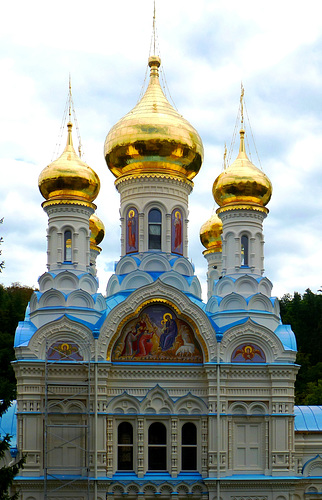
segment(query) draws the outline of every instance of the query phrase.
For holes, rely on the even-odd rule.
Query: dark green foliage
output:
[[[9,487],[12,483],[14,478],[22,467],[26,459],[23,457],[18,461],[11,465],[6,466],[6,465],[0,468],[0,500],[14,500],[18,499],[18,493],[11,496],[8,492]],[[4,455],[6,450],[9,450],[10,446],[10,436],[6,435],[2,441],[0,441],[0,461]]]
[[[284,324],[290,324],[296,336],[298,348],[298,352],[296,361],[301,367],[298,374],[295,386],[296,404],[315,405],[322,405],[322,295],[313,293],[309,288],[303,295],[296,292],[293,297],[288,294],[283,296],[280,302],[282,320]]]
[[[23,319],[26,307],[32,293],[33,289],[15,283],[8,287],[0,286],[0,416],[5,412],[16,395],[16,381],[11,362],[15,359],[13,346],[15,330],[19,321]],[[0,468],[0,500],[18,499],[18,494],[11,496],[8,493],[8,489],[12,482],[14,477],[23,466],[24,458],[9,466],[5,465]],[[10,436],[6,435],[0,442],[0,461],[4,457],[5,453],[10,447]]]

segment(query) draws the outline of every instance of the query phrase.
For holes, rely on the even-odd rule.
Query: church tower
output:
[[[104,151],[107,165],[116,178],[115,185],[120,195],[121,237],[121,258],[106,290],[109,296],[121,290],[132,289],[151,283],[158,278],[162,281],[199,297],[201,293],[200,285],[188,257],[188,197],[193,187],[192,179],[198,174],[203,160],[203,147],[201,139],[196,130],[170,105],[161,88],[159,78],[160,58],[154,55],[149,58],[150,80],[145,93],[139,103],[112,128],[106,138]]]

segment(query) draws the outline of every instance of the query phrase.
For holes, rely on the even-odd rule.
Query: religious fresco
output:
[[[233,351],[231,359],[232,362],[241,363],[246,363],[244,362],[253,363],[266,363],[266,357],[262,349],[256,345],[248,343],[249,344],[241,344]]]
[[[173,310],[166,306],[159,304],[154,304],[143,309],[138,317],[129,321],[123,328],[121,333],[113,349],[112,356],[112,361],[123,361],[184,362],[202,363],[202,351],[189,324],[177,317]]]
[[[183,254],[183,220],[182,213],[180,209],[173,209],[171,217],[171,249],[172,253],[177,253],[181,255]]]
[[[47,356],[48,360],[71,361],[79,361],[83,360],[83,355],[82,357],[79,351],[79,347],[76,343],[64,342],[56,342],[49,348]]]
[[[137,209],[133,207],[128,210],[126,218],[126,253],[132,253],[138,251],[138,214]]]

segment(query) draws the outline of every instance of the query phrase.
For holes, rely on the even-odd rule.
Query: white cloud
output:
[[[266,274],[275,284],[274,291],[278,295],[295,290],[302,291],[309,287],[315,292],[321,285],[320,251],[322,239],[320,217],[322,206],[320,191],[322,177],[320,173],[321,115],[321,38],[322,18],[317,13],[317,1],[311,0],[305,3],[273,0],[267,3],[250,0],[240,1],[186,0],[157,2],[157,30],[162,59],[170,92],[179,110],[197,129],[204,141],[205,151],[204,165],[195,180],[195,189],[190,198],[190,254],[205,287],[206,264],[199,239],[199,227],[211,214],[214,203],[211,192],[212,183],[221,171],[224,143],[231,140],[238,108],[240,81],[245,82],[247,106],[263,168],[272,180],[274,188],[269,215],[265,223]],[[67,96],[68,74],[72,73],[73,95],[87,163],[99,173],[102,187],[97,203],[99,216],[105,223],[106,235],[98,262],[101,289],[104,290],[114,262],[119,258],[119,198],[103,157],[103,144],[109,128],[136,104],[143,82],[151,38],[153,1],[149,0],[109,2],[98,0],[90,2],[57,0],[49,11],[43,1],[23,2],[14,0],[3,5],[0,41],[0,68],[2,76],[0,83],[0,163],[1,173],[0,196],[0,216],[6,217],[1,229],[5,239],[2,248],[6,266],[0,280],[7,285],[14,281],[32,285],[45,269],[46,251],[46,216],[41,208],[42,199],[37,186],[38,174],[51,161]],[[258,164],[253,151],[253,162]]]

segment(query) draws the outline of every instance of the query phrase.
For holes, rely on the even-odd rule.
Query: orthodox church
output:
[[[73,146],[71,121],[67,126],[67,143],[62,155],[39,173],[39,188],[44,199],[42,206],[48,217],[47,244],[47,270],[39,279],[39,290],[33,293],[23,322],[19,323],[15,337],[17,392],[17,451],[26,456],[25,467],[15,479],[13,491],[19,491],[20,500],[97,500],[171,498],[203,500],[285,500],[316,499],[322,492],[322,409],[318,407],[294,407],[294,383],[298,367],[295,363],[296,341],[290,326],[281,324],[278,300],[271,296],[272,284],[264,274],[264,247],[263,224],[273,187],[267,176],[249,160],[245,148],[245,131],[241,120],[239,154],[214,180],[213,194],[218,210],[201,228],[200,236],[207,265],[208,296],[206,303],[201,300],[201,286],[188,255],[188,198],[203,161],[203,144],[198,132],[170,105],[159,83],[160,58],[152,55],[149,59],[150,80],[142,100],[107,133],[104,149],[107,166],[115,178],[115,186],[120,196],[121,256],[107,285],[106,296],[99,293],[96,266],[105,227],[95,214],[95,201],[100,189],[99,177],[76,153]]]

